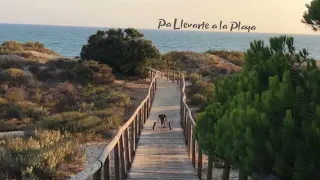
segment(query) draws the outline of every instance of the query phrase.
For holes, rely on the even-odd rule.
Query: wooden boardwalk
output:
[[[157,90],[151,110],[150,115],[145,124],[140,136],[137,149],[135,155],[130,171],[126,179],[133,179],[137,180],[152,179],[183,180],[198,180],[196,170],[192,165],[191,161],[188,156],[187,148],[181,125],[180,108],[180,97],[181,95],[179,85],[173,83],[161,78],[158,78]],[[152,129],[153,123],[157,120],[160,113],[166,114],[169,122],[171,122],[172,129],[171,131],[167,128],[161,130],[158,122],[154,130]]]

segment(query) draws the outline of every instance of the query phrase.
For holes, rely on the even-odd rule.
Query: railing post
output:
[[[135,135],[134,141],[136,142],[134,142],[135,146],[134,147],[134,151],[135,151],[137,147],[137,143],[139,134],[138,135],[139,131],[139,125],[138,127],[140,116],[140,112],[141,108],[138,112],[137,116],[136,117],[134,125],[135,123],[134,127]]]
[[[183,133],[184,133],[185,136],[185,110],[186,110],[184,105],[182,100],[182,127],[184,131]]]
[[[169,70],[167,68],[167,79],[169,82]]]
[[[144,119],[143,123],[145,123],[147,119],[148,109],[147,111],[147,106],[148,102],[147,104],[148,101],[146,101],[144,107]],[[142,126],[143,128],[143,125]]]
[[[130,167],[131,160],[130,156],[129,143],[129,134],[128,130],[129,132],[129,126],[126,130],[125,128],[124,135],[124,139],[125,149],[126,165],[127,173]]]
[[[101,168],[96,172],[95,172],[93,176],[93,180],[101,180]]]
[[[149,97],[147,102],[147,106],[146,109],[147,107],[147,112],[145,121],[144,121],[145,123],[147,119],[148,119],[151,107],[150,108],[151,102],[151,97]]]
[[[248,178],[248,177],[244,169],[240,168],[239,171],[239,180],[247,180]]]
[[[146,119],[145,117],[144,123],[145,123],[149,113],[149,106],[150,102],[149,104],[150,100],[150,95],[148,99],[147,97],[146,106]]]
[[[157,89],[157,77],[155,80],[155,92]]]
[[[177,81],[176,79],[177,83],[178,85],[180,81],[180,79],[181,73],[179,72],[178,71]]]
[[[141,109],[141,114],[139,124],[139,137],[140,139],[140,135],[142,131],[142,124],[144,121],[144,115],[145,111],[144,113],[145,109],[145,105],[144,103]]]
[[[185,106],[184,117],[184,125],[183,129],[184,127],[184,133],[186,141],[187,139],[187,130],[188,116],[188,112],[186,107]]]
[[[183,104],[182,99],[182,95],[181,93],[180,100],[180,116],[181,120],[180,118],[181,122],[181,126],[182,125],[183,119],[183,112],[182,114],[183,110]]]
[[[115,180],[120,180],[120,165],[119,158],[120,160],[119,155],[119,141],[118,141],[114,148],[114,158],[115,168],[114,166],[115,172]]]
[[[153,94],[152,92],[152,97],[149,98],[148,103],[148,116],[146,117],[149,117],[151,109],[152,102]],[[153,90],[152,89],[152,91],[153,91]]]
[[[172,81],[174,84],[175,76],[175,71],[173,71],[173,77]]]
[[[103,179],[106,180],[110,180],[110,169],[109,164],[110,154],[108,154],[108,155],[103,166]]]
[[[195,168],[196,168],[195,161],[195,155],[196,157],[195,152],[195,143],[194,130],[191,125],[192,134],[191,138],[192,144],[191,142],[192,146],[192,163],[194,167]]]
[[[123,133],[120,138],[120,153],[121,167],[122,177],[125,177],[126,175],[126,169],[125,160],[124,145],[124,138]]]
[[[207,176],[207,180],[211,180],[212,178],[212,174],[213,162],[213,158],[210,154],[208,157],[208,163]]]
[[[202,150],[198,142],[198,175],[199,179],[202,179]]]
[[[132,121],[131,128],[131,136],[130,151],[131,163],[133,162],[133,158],[135,154],[134,151],[135,153],[136,142],[135,144],[136,134],[136,130],[135,126],[136,127],[137,116],[136,115],[133,123]]]
[[[188,144],[187,142],[188,146],[188,154],[191,159],[191,138],[190,140],[191,136],[191,123],[188,115],[187,129],[188,133],[187,131],[187,138]]]

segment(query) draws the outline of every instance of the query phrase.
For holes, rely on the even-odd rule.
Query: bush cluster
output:
[[[176,70],[190,74],[195,73],[199,74],[203,77],[215,77],[219,75],[233,74],[240,71],[241,67],[232,63],[228,60],[224,60],[225,57],[219,54],[220,55],[215,56],[209,53],[199,53],[187,51],[173,51],[162,55],[161,60],[152,63],[151,66],[157,69],[161,68],[164,69],[170,68],[168,69]],[[235,57],[235,62],[237,58],[237,60],[242,61],[240,57]],[[226,53],[231,53],[226,51],[222,51]]]
[[[209,82],[206,82],[202,77],[202,76],[196,73],[192,73],[191,75],[190,73],[189,79],[191,83],[191,84],[188,88],[188,96],[190,96],[191,97],[190,102],[193,105],[199,105],[202,107],[206,102],[206,100],[210,98],[213,94],[214,87],[213,83]]]
[[[68,177],[66,169],[71,163],[78,163],[80,168],[85,160],[84,154],[79,145],[78,141],[69,134],[63,134],[58,131],[52,131],[42,130],[40,131],[36,131],[32,137],[24,138],[15,138],[0,140],[0,179],[53,179],[57,179],[63,177]],[[68,168],[72,170],[72,167]],[[75,169],[73,169],[74,174]]]
[[[243,66],[244,64],[244,52],[234,51],[226,51],[220,50],[216,51],[212,50],[209,50],[205,52],[209,54],[215,55],[224,59],[238,66]]]
[[[97,31],[97,33],[89,37],[87,44],[82,47],[81,54],[81,58],[88,60],[93,59],[99,62],[106,64],[111,67],[116,71],[129,75],[147,76],[148,70],[148,61],[151,59],[157,59],[160,57],[160,53],[158,49],[154,46],[150,40],[145,40],[140,32],[133,28],[129,28],[124,30],[120,29],[110,29],[107,31]]]
[[[245,56],[244,70],[239,74],[227,76],[215,82],[214,95],[203,112],[198,115],[196,129],[196,138],[210,158],[223,160],[226,168],[230,168],[230,164],[240,169],[240,176],[243,180],[248,175],[264,178],[269,175],[277,176],[281,179],[292,180],[318,179],[320,170],[319,158],[318,153],[320,149],[319,143],[320,135],[318,130],[320,119],[320,72],[314,60],[309,58],[305,49],[297,53],[293,45],[293,38],[284,36],[270,38],[270,46],[264,46],[263,41],[255,41],[250,43],[250,47]]]

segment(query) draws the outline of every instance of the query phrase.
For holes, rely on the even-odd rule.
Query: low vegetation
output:
[[[104,140],[113,136],[112,132],[122,125],[127,108],[132,108],[131,99],[128,93],[124,91],[123,85],[116,83],[116,77],[109,66],[93,60],[77,60],[62,58],[57,54],[47,49],[40,43],[19,43],[12,41],[3,43],[0,47],[0,132],[20,130],[36,130],[36,134],[30,137],[22,137],[9,140],[5,139],[1,141],[0,156],[0,179],[62,179],[80,171],[83,167],[85,160],[84,152],[80,145],[88,142]],[[21,54],[26,52],[33,52],[27,57]],[[49,56],[37,56],[41,53]]]
[[[0,140],[0,179],[4,180],[15,179],[66,179],[70,174],[70,172],[75,172],[79,170],[78,168],[84,163],[85,159],[84,154],[79,145],[79,142],[67,133],[63,134],[58,131],[52,131],[42,130],[37,132],[31,137],[22,137]],[[78,166],[74,166],[74,164],[78,164]]]
[[[214,86],[212,82],[205,81],[200,74],[195,73],[191,73],[189,77],[191,84],[187,89],[187,97],[190,97],[187,99],[187,103],[192,105],[196,105],[201,108],[202,107],[205,105],[206,101],[207,98],[211,96],[213,92]]]
[[[50,59],[60,57],[60,55],[53,51],[49,49],[45,48],[44,44],[37,42],[32,42],[20,43],[16,41],[6,41],[0,45],[0,55],[8,54],[12,54],[7,58],[11,57],[12,61],[20,57],[14,56],[11,55],[17,55],[21,57],[23,57],[29,60],[29,61],[33,61],[44,62]]]
[[[206,51],[206,53],[214,55],[224,59],[238,66],[243,66],[244,62],[244,52],[234,51],[233,51],[215,50],[208,50],[210,51]]]
[[[92,61],[54,60],[39,64],[33,64],[22,69],[9,67],[0,71],[1,111],[0,117],[1,121],[0,131],[24,130],[44,126],[45,122],[50,124],[49,121],[59,121],[49,118],[53,116],[57,117],[60,114],[74,114],[70,116],[76,117],[77,113],[82,113],[84,117],[90,114],[91,118],[88,122],[95,121],[100,123],[108,117],[112,119],[113,124],[109,126],[121,124],[121,117],[126,106],[130,104],[130,97],[118,90],[113,84],[115,78],[111,70],[108,66]],[[71,120],[74,124],[81,122],[82,118],[79,117]],[[112,115],[117,111],[117,119]],[[95,131],[91,131],[92,129],[84,132],[96,133]],[[90,125],[82,122],[83,127]],[[62,122],[56,122],[62,126]]]
[[[206,77],[210,78],[237,72],[241,70],[241,67],[230,62],[222,57],[215,55],[207,53],[197,53],[188,51],[186,52],[182,51],[178,52],[174,51],[162,55],[162,59],[157,63],[153,61],[153,66],[158,67],[162,67],[163,69],[170,68],[168,69],[178,70],[184,72],[188,75],[192,73],[199,73],[202,77]],[[165,65],[157,65],[161,63]]]

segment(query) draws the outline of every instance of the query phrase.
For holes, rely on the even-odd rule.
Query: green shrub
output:
[[[0,104],[0,120],[1,118],[0,127],[0,132],[3,131],[23,130],[28,129],[34,127],[36,122],[40,121],[50,114],[50,112],[45,108],[37,104],[27,101],[20,101],[13,103],[5,102],[2,104]]]
[[[52,60],[47,61],[46,66],[47,66],[53,69],[60,69],[69,70],[73,68],[75,65],[76,67],[77,61],[72,60],[68,59],[54,59]]]
[[[196,105],[198,105],[204,103],[206,99],[204,96],[199,93],[195,93],[197,94],[193,94],[191,98],[191,104]]]
[[[206,85],[207,84],[204,80],[200,79],[198,80],[192,85],[190,89],[190,93],[193,94],[198,93],[203,94],[204,89],[205,91]]]
[[[60,72],[55,75],[55,79],[61,81],[61,82],[66,81],[68,81],[76,79],[76,75],[69,70],[60,70]]]
[[[109,84],[115,80],[115,78],[113,74],[112,73],[112,69],[106,65],[98,63],[98,62],[91,60],[89,61],[83,61],[77,64],[71,71],[75,76],[77,81],[85,84],[89,83],[94,84],[101,84],[99,85],[105,84]]]
[[[32,97],[35,102],[37,103],[41,103],[42,97],[43,97],[43,93],[40,88],[35,88],[37,89],[33,89],[32,93]]]
[[[5,103],[5,106],[8,102],[6,99],[2,98],[0,98],[0,105],[4,105]]]
[[[166,63],[164,59],[160,58],[152,58],[147,60],[148,66],[158,70],[165,70],[167,66],[166,67]]]
[[[26,64],[25,60],[22,58],[16,55],[1,55],[1,52],[0,54],[0,68],[2,69],[6,69],[13,68],[22,69]]]
[[[24,74],[23,70],[15,68],[10,68],[4,71],[5,75],[4,73],[5,78],[17,78],[25,76],[25,72]]]
[[[20,43],[16,41],[6,41],[0,45],[0,53],[10,53],[26,51],[35,51],[51,55],[58,55],[58,54],[44,47],[44,44],[43,44],[39,42],[32,42]]]
[[[320,149],[319,143],[320,139],[319,129],[320,125],[320,72],[316,65],[315,60],[308,57],[308,53],[305,48],[298,52],[293,45],[293,37],[279,36],[270,38],[268,47],[262,40],[252,41],[246,54],[243,71],[233,76],[227,76],[215,82],[214,98],[208,105],[203,112],[198,115],[195,131],[195,136],[203,149],[209,156],[223,161],[227,164],[237,167],[242,177],[254,174],[269,175],[275,175],[281,179],[292,180],[315,180],[320,174],[320,156],[318,156]],[[305,68],[301,67],[302,63],[308,64]]]
[[[23,85],[34,85],[34,76],[30,73],[24,72],[23,70],[14,68],[9,68],[0,73],[0,83],[6,83],[10,85],[16,86]]]
[[[62,134],[57,131],[45,131],[41,130],[36,132],[34,136],[26,139],[22,138],[16,138],[6,139],[0,142],[0,179],[39,179],[46,179],[51,180],[61,178],[61,174],[67,175],[76,172],[67,172],[71,170],[66,168],[70,163],[79,165],[84,163],[85,159],[84,152],[80,149],[78,141],[69,134]]]
[[[97,110],[101,110],[106,108],[117,107],[121,107],[126,106],[130,104],[130,96],[122,92],[116,91],[112,91],[110,92],[105,92],[98,94],[94,100],[94,105]]]
[[[160,57],[160,53],[156,47],[152,45],[151,41],[143,39],[143,34],[132,28],[128,28],[123,31],[122,29],[110,29],[107,31],[97,31],[97,33],[89,37],[87,44],[83,46],[80,55],[82,59],[88,60],[92,59],[106,64],[114,69],[115,71],[130,75],[146,76],[148,72],[147,68],[148,64],[148,60]]]
[[[214,84],[210,82],[206,82],[206,85],[203,91],[203,93],[204,97],[209,98],[213,95],[214,89]]]
[[[191,73],[189,77],[190,79],[191,84],[193,84],[197,81],[203,78],[202,77],[200,74],[196,73]]]
[[[121,119],[123,114],[122,111],[124,110],[117,109],[118,112],[115,111],[111,113],[107,111],[93,112],[84,113],[80,112],[73,111],[69,112],[65,112],[58,114],[51,115],[46,117],[40,123],[39,121],[39,126],[42,128],[55,130],[59,130],[63,132],[69,132],[73,134],[80,135],[95,134],[96,138],[100,138],[105,135],[110,135],[110,129],[119,126],[121,123]],[[83,139],[84,141],[87,139]]]
[[[25,100],[27,96],[26,90],[23,88],[16,87],[12,87],[7,90],[6,89],[5,98],[8,100],[12,102],[16,102]]]
[[[37,107],[35,107],[24,109],[24,112],[28,117],[33,119],[33,121],[39,121],[43,119],[50,114],[48,110],[45,108],[41,106]]]
[[[15,118],[7,119],[1,119],[0,122],[0,132],[14,131],[30,129],[33,126],[30,126],[32,119],[31,118],[23,117],[19,119]]]
[[[19,106],[13,105],[6,108],[6,117],[10,119],[11,118],[21,119],[23,116],[22,110]]]
[[[130,96],[129,96],[126,94],[122,92],[117,91],[113,91],[110,93],[110,97],[109,101],[112,101],[114,105],[122,107],[125,106],[129,105],[131,103],[130,100]]]
[[[244,52],[232,51],[228,51],[220,50],[216,51],[210,50],[205,53],[216,55],[217,56],[225,59],[236,65],[241,66],[243,66],[244,62]]]

